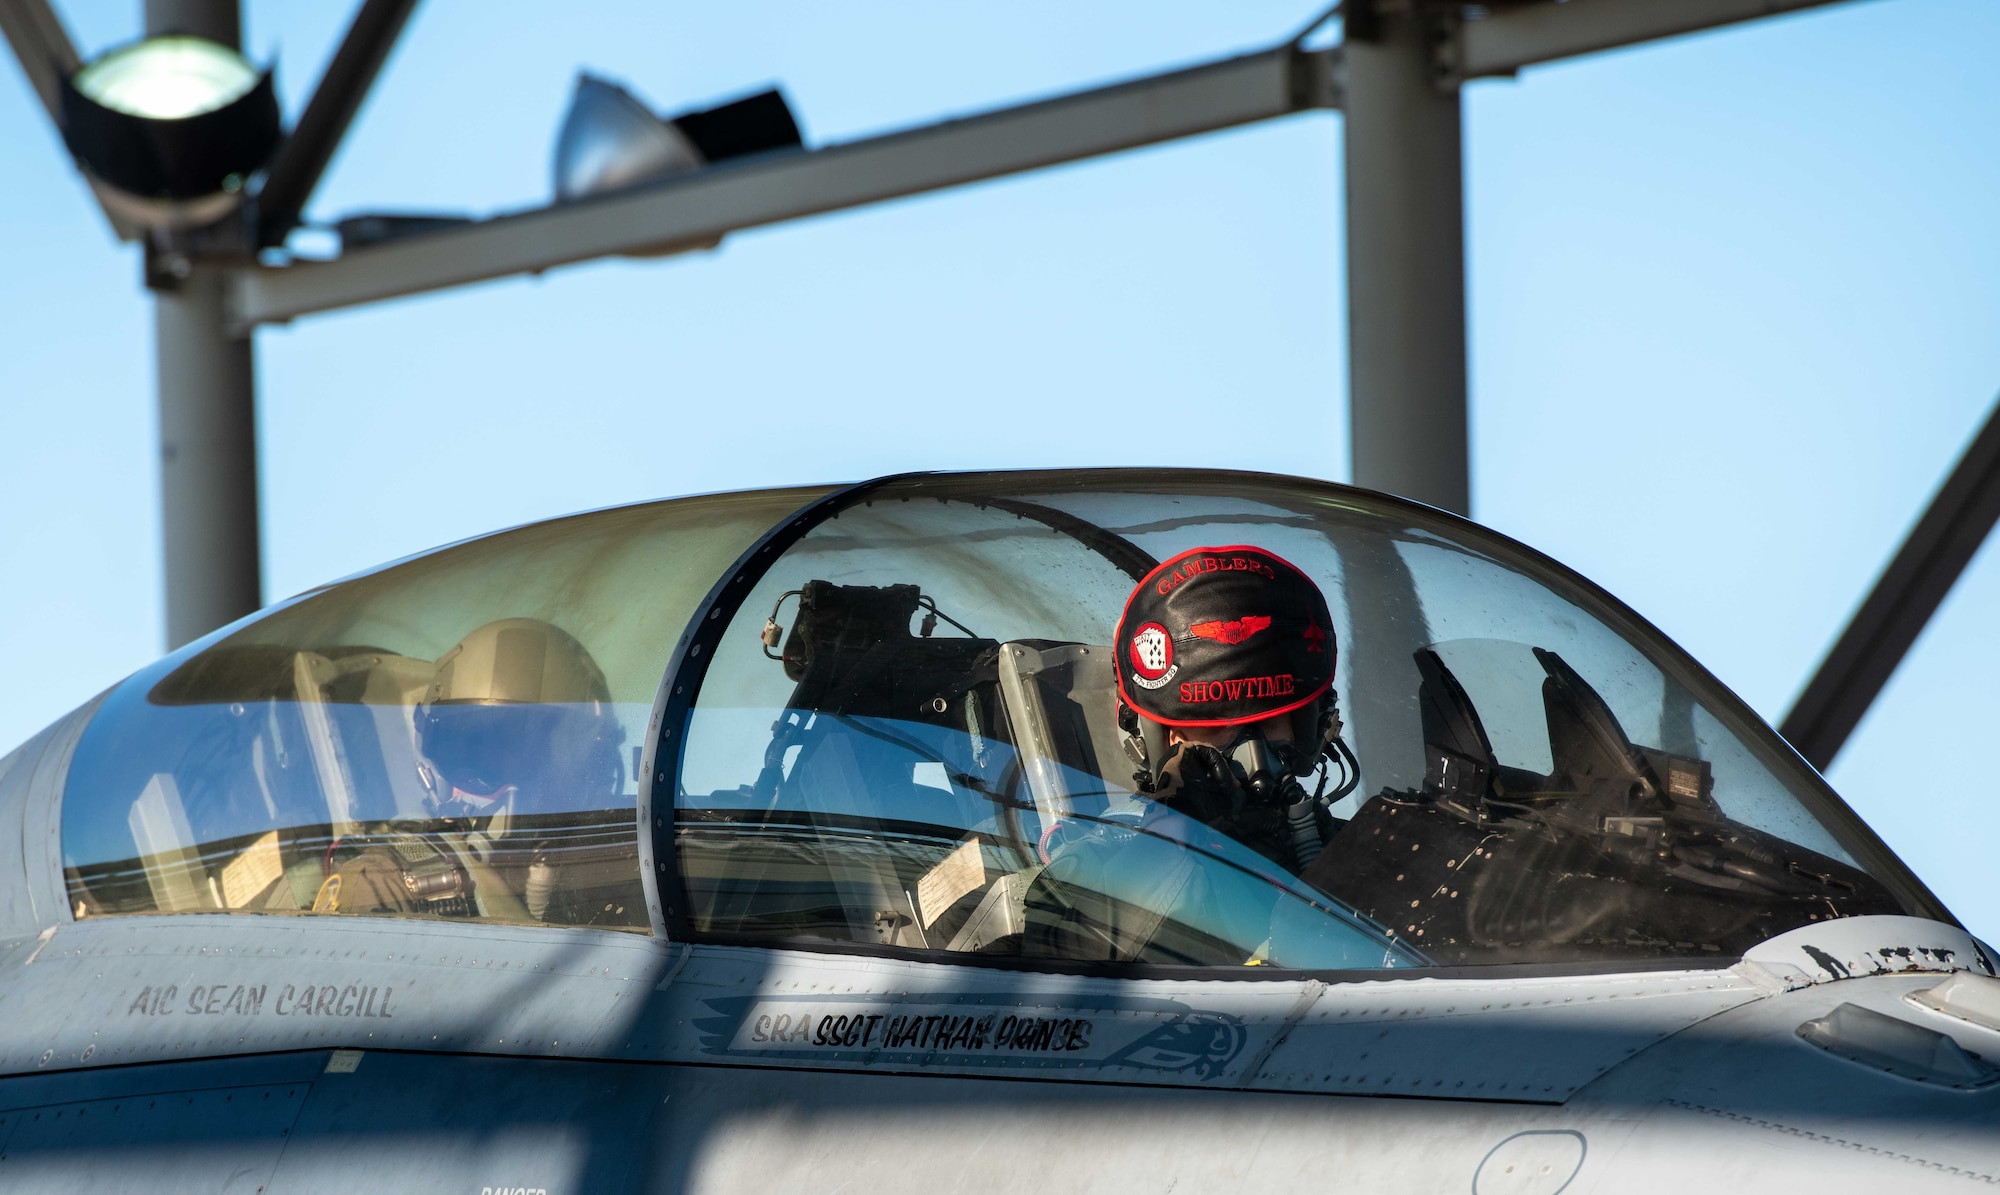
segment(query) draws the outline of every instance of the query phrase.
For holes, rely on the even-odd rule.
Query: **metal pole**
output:
[[[146,35],[150,37],[176,33],[197,36],[240,50],[240,11],[237,0],[144,0],[144,20]]]
[[[1817,769],[1826,771],[2000,520],[2000,401],[1933,498],[1779,726],[1780,733]]]
[[[1374,5],[1351,1],[1346,33],[1345,147],[1352,475],[1356,484],[1408,497],[1461,514],[1469,513],[1469,449],[1467,424],[1461,116],[1458,92],[1435,84],[1428,35],[1420,16],[1374,11]]]
[[[228,333],[223,274],[196,266],[173,286],[155,290],[162,512],[167,641],[172,650],[261,606],[254,369],[251,339]],[[237,47],[241,33],[236,0],[145,0],[146,34],[189,33]]]

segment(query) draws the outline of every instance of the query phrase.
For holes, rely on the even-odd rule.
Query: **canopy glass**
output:
[[[1613,966],[1734,957],[1756,942],[1816,921],[1868,913],[1948,914],[1769,728],[1655,630],[1583,579],[1501,536],[1415,504],[1301,479],[1200,470],[911,476],[842,490],[763,491],[652,503],[533,525],[456,545],[306,594],[144,670],[110,693],[77,747],[63,796],[62,843],[73,914],[204,912],[396,916],[668,931],[707,940],[1060,968],[1145,965],[1347,971],[1500,964]],[[1250,545],[1298,567],[1325,596],[1334,696],[1213,746],[1213,792],[1198,802],[1176,786],[1209,754],[1123,706],[1117,677],[1140,658],[1114,635],[1125,601],[1158,564],[1188,552],[1229,565],[1228,545]],[[1282,742],[1296,763],[1261,789],[1248,760]],[[651,833],[662,899],[652,910],[639,868]]]

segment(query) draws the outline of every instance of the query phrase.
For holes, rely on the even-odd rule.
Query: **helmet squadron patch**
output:
[[[1156,622],[1147,622],[1131,637],[1130,646],[1134,683],[1148,690],[1158,689],[1170,682],[1178,671],[1178,667],[1173,661],[1173,649],[1172,640],[1164,626]]]

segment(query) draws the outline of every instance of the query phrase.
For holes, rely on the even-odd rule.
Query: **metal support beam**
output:
[[[61,91],[65,81],[81,67],[80,59],[58,15],[46,0],[0,0],[0,32],[14,51],[25,74],[53,123],[61,127]],[[141,234],[137,228],[103,203],[102,185],[85,173],[85,177],[114,232],[122,240],[137,240]]]
[[[155,291],[162,515],[167,640],[172,649],[256,610],[261,604],[254,367],[251,339],[231,332],[225,321],[226,277],[218,271],[198,266],[174,287]],[[236,0],[146,0],[147,34],[187,32],[235,46],[239,27]]]
[[[1829,766],[2000,518],[2000,404],[1937,491],[1933,499],[1782,722],[1780,732],[1812,765],[1823,770]]]
[[[1535,3],[1495,9],[1483,18],[1464,22],[1444,47],[1441,66],[1458,79],[1514,74],[1520,67],[1830,4],[1836,0],[1570,0],[1566,3]]]
[[[1470,510],[1460,95],[1435,84],[1432,68],[1433,33],[1415,16],[1371,12],[1364,41],[1354,36],[1363,29],[1350,16],[1345,64],[1346,223],[1352,475],[1356,484],[1408,497],[1464,515]]]
[[[237,0],[144,0],[144,22],[147,37],[177,34],[197,36],[240,50],[241,46],[241,29],[240,10]]]
[[[301,116],[276,155],[256,199],[259,244],[279,245],[298,220],[414,9],[418,0],[364,0]]]
[[[170,650],[258,609],[261,602],[254,366],[251,340],[231,336],[224,327],[224,278],[214,270],[197,270],[173,291],[156,292],[160,456],[167,637]]]
[[[1308,51],[1290,45],[1184,71],[817,151],[784,153],[725,164],[645,188],[505,216],[347,253],[335,261],[240,269],[235,273],[234,318],[239,329],[302,315],[620,254],[655,254],[711,247],[730,232],[903,197],[1339,104],[1335,78],[1338,50]]]
[[[59,17],[46,0],[0,0],[0,31],[12,48],[29,82],[52,121],[60,121],[63,82],[80,68],[80,59]]]

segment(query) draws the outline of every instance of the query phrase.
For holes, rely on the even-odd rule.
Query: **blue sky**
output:
[[[1140,463],[1243,466],[1346,479],[1340,117],[1321,114],[735,237],[717,252],[666,262],[609,262],[302,321],[258,338],[267,596],[274,597],[441,541],[567,511],[665,495],[922,468]],[[2000,391],[2000,90],[1990,70],[2000,7],[1981,0],[1869,0],[1476,83],[1466,93],[1475,516],[1591,575],[1672,634],[1769,718],[1780,715]],[[552,138],[579,66],[619,79],[664,110],[783,83],[813,144],[839,140],[1269,44],[1303,23],[1313,3],[574,4],[435,2],[421,9],[313,206],[319,220],[363,209],[493,211],[545,202]],[[14,743],[162,650],[151,316],[133,251],[114,243],[11,60],[0,75],[0,530],[0,743]],[[2000,842],[2000,797],[1987,793],[2000,658],[2000,566],[1981,555],[1829,776],[1977,933],[2000,938],[2000,901],[1986,862]],[[353,4],[255,0],[246,6],[248,51],[275,63],[287,111],[295,115]],[[137,0],[70,0],[61,10],[87,54],[137,35]]]

